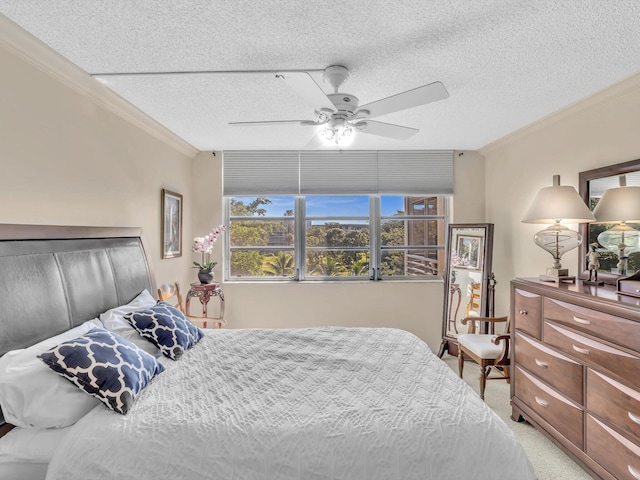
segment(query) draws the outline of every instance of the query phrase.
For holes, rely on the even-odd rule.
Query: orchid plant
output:
[[[469,260],[467,256],[460,256],[457,251],[452,251],[451,256],[451,264],[455,266],[468,267],[470,264]]]
[[[204,271],[210,272],[218,263],[211,261],[211,255],[214,244],[219,236],[228,228],[226,226],[221,224],[216,227],[209,233],[203,237],[195,237],[193,244],[192,251],[201,254],[201,262],[193,262],[194,266],[193,268],[197,268]]]

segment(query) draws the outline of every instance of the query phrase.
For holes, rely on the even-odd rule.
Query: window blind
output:
[[[453,150],[350,151],[329,150],[315,151],[224,151],[223,156],[224,196],[261,195],[359,194],[422,194],[441,195],[453,193]]]
[[[223,190],[225,196],[280,195],[299,195],[299,151],[224,151],[223,156]]]
[[[414,194],[418,195],[431,194],[453,194],[453,150],[418,150],[410,151],[378,151],[378,194]]]
[[[377,194],[377,151],[347,151],[333,150],[331,151],[300,151],[300,194],[306,195],[317,194]]]

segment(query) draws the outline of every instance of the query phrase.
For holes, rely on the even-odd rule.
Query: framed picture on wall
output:
[[[183,195],[176,193],[162,188],[161,197],[162,237],[162,259],[180,257],[182,254],[182,211]]]
[[[476,269],[480,267],[483,246],[482,243],[483,237],[467,235],[459,235],[457,238],[456,252],[458,257],[461,261],[463,268]]]

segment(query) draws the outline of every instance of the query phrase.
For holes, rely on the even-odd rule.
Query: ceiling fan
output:
[[[407,139],[416,134],[418,129],[371,120],[372,118],[441,100],[447,98],[449,94],[441,82],[435,82],[360,106],[358,98],[352,94],[338,92],[339,87],[349,78],[349,71],[345,66],[333,65],[324,69],[323,80],[334,88],[334,93],[326,94],[307,72],[278,72],[275,77],[284,80],[289,87],[317,107],[314,120],[286,120],[235,122],[230,122],[229,125],[244,126],[286,124],[296,124],[307,126],[322,127],[311,140],[318,139],[339,144],[353,135],[354,131],[397,139]]]

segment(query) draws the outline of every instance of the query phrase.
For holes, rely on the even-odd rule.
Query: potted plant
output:
[[[218,225],[209,233],[203,237],[196,237],[195,236],[192,251],[201,254],[201,262],[193,262],[194,268],[198,268],[198,279],[203,284],[209,284],[213,282],[214,276],[213,269],[218,263],[210,260],[214,244],[221,233],[226,230],[226,225]]]

